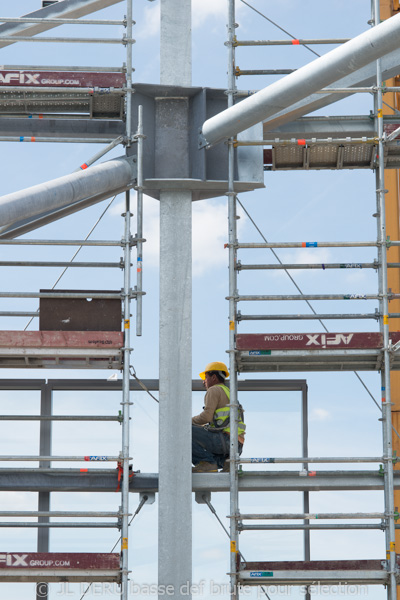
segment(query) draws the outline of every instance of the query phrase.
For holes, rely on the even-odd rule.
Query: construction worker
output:
[[[203,412],[192,418],[192,462],[195,466],[191,470],[196,473],[206,473],[217,472],[220,467],[224,472],[229,471],[229,463],[230,433],[229,421],[230,413],[229,407],[230,397],[230,390],[225,384],[225,379],[229,377],[229,373],[225,364],[221,362],[210,362],[200,376],[207,391],[205,396]],[[239,404],[238,450],[241,455],[244,439],[245,425],[243,421],[243,410]]]

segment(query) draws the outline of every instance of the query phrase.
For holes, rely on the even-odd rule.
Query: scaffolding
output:
[[[105,148],[89,159],[70,178],[74,185],[85,177],[87,168],[119,144],[128,148],[134,143],[138,149],[137,171],[134,178],[128,168],[127,179],[112,189],[102,188],[95,198],[88,185],[75,203],[36,213],[26,219],[16,218],[9,228],[2,226],[1,245],[12,249],[21,246],[27,259],[2,261],[2,267],[62,267],[65,271],[70,268],[122,271],[122,284],[120,290],[55,290],[62,274],[51,289],[32,292],[2,291],[2,300],[15,299],[11,309],[1,311],[1,317],[31,318],[23,331],[1,331],[0,363],[2,368],[115,369],[122,371],[121,408],[118,415],[99,416],[54,415],[52,411],[52,394],[54,386],[43,381],[12,384],[4,389],[39,389],[41,393],[41,415],[14,415],[1,417],[10,420],[38,420],[40,424],[40,455],[3,455],[0,460],[7,464],[38,463],[38,467],[26,468],[32,478],[54,472],[51,463],[72,463],[84,466],[98,462],[112,464],[111,479],[120,496],[120,505],[117,511],[55,511],[50,509],[51,484],[38,493],[38,511],[3,511],[0,516],[8,519],[0,526],[37,528],[37,553],[7,553],[1,562],[0,581],[37,581],[36,597],[48,598],[48,581],[92,582],[111,582],[119,585],[121,598],[128,599],[129,484],[132,474],[129,440],[130,403],[131,301],[136,298],[136,333],[141,336],[142,262],[142,168],[143,120],[139,109],[136,132],[132,122],[132,27],[132,0],[126,0],[126,18],[116,21],[78,18],[86,14],[114,4],[114,0],[74,1],[67,3],[53,3],[22,18],[1,18],[1,47],[16,42],[49,42],[83,44],[118,44],[126,48],[126,62],[120,67],[69,67],[26,65],[3,65],[1,73],[0,111],[11,118],[7,125],[15,126],[13,119],[30,118],[32,122],[49,115],[57,123],[56,132],[45,131],[42,137],[2,135],[2,141],[90,142],[108,144]],[[13,239],[17,236],[120,193],[125,194],[124,226],[120,240],[65,239]],[[121,425],[121,450],[116,456],[53,456],[51,444],[53,421],[115,421]],[[114,528],[120,532],[120,552],[69,553],[49,552],[49,528]],[[125,27],[125,34],[120,38],[102,37],[31,37],[59,25],[92,25]],[[29,250],[35,246],[47,246],[52,250],[60,246],[78,248],[72,261],[29,261]],[[73,261],[80,248],[122,249],[123,255],[118,262],[93,260],[84,262]],[[137,236],[131,235],[131,190],[137,180]],[[14,310],[18,302],[24,298],[39,299],[39,310]],[[137,246],[138,277],[135,291],[131,286],[131,253]],[[110,126],[104,134],[96,124],[96,119],[107,119]],[[36,317],[40,319],[38,331],[25,331]],[[73,122],[81,125],[81,131],[74,134]],[[15,471],[14,467],[1,470],[5,476]],[[103,468],[98,476],[105,476]]]
[[[397,599],[398,560],[395,549],[395,532],[397,513],[394,504],[394,464],[396,460],[392,447],[390,372],[399,369],[400,334],[389,330],[389,319],[398,318],[398,313],[389,313],[389,301],[400,297],[387,288],[387,268],[399,268],[398,263],[388,264],[387,251],[390,245],[399,246],[399,240],[388,240],[386,233],[385,206],[385,169],[398,167],[391,145],[399,130],[383,119],[383,95],[386,90],[383,78],[382,59],[375,62],[375,83],[367,88],[353,88],[351,92],[372,92],[374,96],[374,136],[364,131],[360,137],[343,134],[347,125],[354,130],[354,121],[350,116],[334,134],[306,136],[318,118],[306,117],[302,123],[290,123],[286,132],[282,127],[283,139],[268,132],[269,122],[264,123],[264,139],[257,142],[230,137],[229,142],[229,343],[231,383],[231,404],[230,459],[230,596],[232,600],[239,598],[241,585],[274,585],[305,586],[305,598],[311,598],[310,587],[315,581],[329,585],[343,583],[382,584],[387,587],[387,597],[391,600]],[[238,423],[237,375],[246,372],[313,371],[347,371],[373,370],[381,372],[382,400],[382,455],[378,457],[309,458],[306,453],[297,458],[240,458],[237,447]],[[272,147],[264,151],[265,170],[372,168],[376,171],[377,240],[368,242],[292,242],[252,244],[239,243],[237,236],[237,197],[234,186],[234,147],[248,144]],[[380,462],[384,483],[384,506],[381,513],[338,513],[310,514],[307,497],[301,513],[244,514],[239,507],[239,480],[247,476],[241,465],[260,463],[302,463],[304,475],[310,475],[309,463],[354,463],[365,462]],[[371,560],[310,561],[310,544],[305,547],[304,561],[270,561],[246,562],[239,549],[239,532],[252,530],[327,530],[334,529],[380,529],[385,532],[386,556]],[[351,269],[364,267],[376,269],[378,276],[378,291],[374,294],[303,294],[290,274],[290,269]],[[242,70],[236,65],[235,51],[237,47],[254,45],[315,44],[342,44],[348,40],[310,40],[242,41],[236,38],[235,1],[229,0],[228,47],[228,94],[230,106],[248,94],[238,92],[234,80],[242,75],[272,75],[292,73],[293,70]],[[373,263],[283,264],[275,252],[275,248],[337,247],[356,248],[362,246],[376,247],[377,255]],[[238,292],[237,272],[245,270],[284,269],[300,294],[262,295],[243,295]],[[265,321],[269,320],[318,320],[325,331],[321,334],[275,333],[255,334],[237,333],[237,325],[243,321]],[[238,309],[239,302],[305,301],[313,314],[242,314]],[[370,299],[379,302],[375,312],[370,314],[360,313],[318,314],[310,304],[312,300],[355,300]],[[379,333],[330,333],[324,323],[325,319],[373,319],[379,323]],[[243,264],[238,258],[238,252],[252,248],[270,248],[279,264]],[[372,25],[380,24],[380,2],[373,0],[372,5]],[[347,522],[338,525],[309,523],[314,519],[342,519]],[[339,85],[320,92],[347,95],[350,89]],[[302,519],[304,524],[281,525],[280,521]],[[380,519],[380,524],[367,524],[368,519]],[[211,140],[218,130],[221,119],[211,134]],[[302,138],[293,135],[297,127]],[[354,523],[358,518],[365,523]]]
[[[393,63],[384,56],[364,80],[348,79],[314,93],[313,107],[320,102],[319,96],[346,97],[351,92],[375,94],[374,121],[363,119],[319,120],[313,117],[281,126],[273,115],[264,126],[262,139],[248,140],[231,136],[228,143],[229,271],[229,346],[231,385],[230,467],[229,484],[225,475],[192,479],[197,499],[212,491],[230,491],[230,580],[232,600],[239,598],[239,585],[281,584],[309,586],[315,579],[330,584],[343,581],[387,585],[389,600],[395,600],[398,565],[395,549],[396,514],[392,493],[398,478],[393,471],[390,370],[400,370],[399,352],[400,336],[388,330],[390,319],[399,318],[400,313],[389,313],[389,300],[399,297],[387,289],[387,269],[399,269],[400,262],[387,263],[387,247],[400,245],[398,240],[386,240],[384,169],[400,166],[396,119],[382,119],[382,93],[399,88],[385,88],[381,79],[393,70]],[[46,114],[58,121],[57,133],[42,125],[43,136],[18,136],[13,121],[1,141],[78,143],[82,141],[108,144],[103,150],[86,161],[77,171],[82,172],[120,143],[128,149],[136,143],[137,234],[131,237],[130,190],[134,184],[129,180],[114,192],[125,194],[124,231],[121,240],[63,240],[7,239],[7,231],[0,233],[0,246],[90,246],[123,248],[121,262],[1,261],[0,266],[95,268],[123,269],[123,290],[41,290],[37,292],[1,292],[0,298],[36,298],[43,302],[75,301],[124,302],[117,330],[97,331],[95,339],[78,328],[67,331],[49,331],[44,325],[40,332],[0,332],[0,367],[48,368],[122,369],[122,415],[106,417],[122,424],[122,451],[117,457],[51,456],[49,424],[57,420],[78,420],[71,414],[59,418],[51,414],[51,385],[40,383],[42,396],[40,455],[0,456],[0,461],[39,461],[39,467],[20,471],[20,489],[40,489],[38,511],[0,512],[0,517],[37,517],[37,523],[12,521],[11,526],[38,527],[38,556],[29,555],[28,561],[47,560],[49,527],[64,527],[61,522],[49,521],[50,517],[70,518],[69,527],[89,526],[72,518],[114,518],[104,526],[121,530],[121,554],[94,555],[88,563],[81,556],[54,555],[52,560],[70,560],[70,567],[61,571],[21,570],[20,576],[25,581],[93,580],[120,583],[122,599],[128,597],[128,547],[129,489],[141,492],[143,501],[159,489],[155,477],[138,475],[130,481],[129,414],[130,375],[130,303],[136,298],[136,335],[142,335],[143,193],[145,186],[143,171],[143,111],[139,104],[136,132],[132,124],[132,0],[127,0],[125,20],[107,21],[29,16],[22,19],[2,19],[4,23],[27,27],[28,35],[2,35],[2,44],[34,40],[35,27],[65,24],[117,25],[127,28],[124,38],[36,38],[38,42],[122,44],[127,48],[126,64],[122,68],[73,67],[73,80],[69,69],[55,66],[6,65],[1,72],[0,108],[6,114],[17,118]],[[381,456],[345,457],[309,457],[304,443],[302,457],[240,457],[237,452],[238,390],[242,389],[237,375],[242,372],[288,372],[301,371],[382,371],[383,405],[383,448]],[[235,178],[238,148],[263,146],[265,171],[324,169],[376,169],[378,239],[364,242],[294,242],[247,244],[238,242],[237,228],[238,184]],[[240,270],[353,269],[360,268],[378,271],[379,288],[376,294],[353,295],[345,294],[239,295],[237,277]],[[52,490],[75,489],[115,489],[116,472],[105,468],[83,484],[71,471],[55,474],[50,461],[79,463],[88,459],[117,463],[121,482],[121,507],[117,512],[50,512],[47,474],[53,471]],[[379,529],[385,531],[387,560],[310,561],[310,531],[336,529]],[[375,261],[320,264],[243,264],[238,258],[239,252],[254,248],[284,248],[323,247],[352,249],[362,247],[377,248]],[[257,530],[302,530],[304,534],[304,561],[246,562],[239,549],[239,533]],[[378,321],[380,331],[309,334],[238,334],[237,327],[243,321],[325,320],[350,319]],[[312,514],[308,505],[310,489],[382,489],[385,493],[385,506],[381,512]],[[367,313],[287,314],[241,314],[239,302],[270,302],[328,300],[358,301],[366,299],[379,302],[376,311]],[[239,491],[294,490],[303,492],[303,512],[249,514],[239,511]],[[235,48],[254,44],[283,45],[288,41],[251,42],[236,39],[235,0],[228,0],[228,108],[248,94],[237,89],[235,78],[250,74],[288,74],[294,70],[241,70],[236,66]],[[383,463],[382,472],[324,472],[315,483],[309,468],[310,463],[333,464]],[[301,464],[303,478],[289,471],[253,473],[241,469],[244,464]],[[176,81],[163,98],[173,108],[186,106],[198,90],[182,92]],[[73,209],[62,207],[55,217],[59,218],[107,197],[99,194],[94,198],[78,198]],[[187,207],[195,196],[188,197],[188,189],[204,191],[195,174],[192,179],[178,182]],[[136,290],[130,288],[131,249],[137,247],[137,273]],[[345,39],[293,40],[297,45],[345,43]],[[38,312],[13,310],[0,311],[2,317],[36,317]],[[38,69],[44,78],[33,93],[28,84]],[[301,524],[253,524],[257,521],[282,520],[301,520]],[[341,525],[312,523],[317,517],[333,521],[339,519],[349,521]],[[0,568],[0,581],[15,579],[15,572]],[[139,94],[157,97],[160,90],[155,85],[152,92],[138,85]],[[29,224],[17,223],[12,235],[29,232]],[[46,213],[35,220],[35,227],[52,221]],[[102,130],[91,125],[97,117],[108,120]],[[48,83],[50,79],[69,80],[68,88]],[[379,1],[374,0],[374,23],[378,25]],[[320,130],[315,137],[307,134],[317,122]],[[227,188],[219,180],[210,193]],[[146,389],[159,389],[154,382],[145,382]],[[101,7],[114,1],[92,0]],[[292,389],[306,389],[303,381]],[[85,382],[71,383],[77,390]],[[124,323],[124,337],[120,329],[121,316]],[[0,471],[0,479],[5,481],[7,473]],[[270,389],[264,384],[252,389]],[[47,311],[41,308],[41,319]]]

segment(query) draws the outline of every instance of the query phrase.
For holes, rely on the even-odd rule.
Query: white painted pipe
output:
[[[202,146],[209,146],[228,138],[274,115],[309,95],[318,91],[392,51],[399,46],[400,32],[400,13],[351,40],[260,91],[250,97],[205,121],[202,130]]]
[[[14,223],[69,205],[87,198],[115,190],[130,183],[135,175],[134,163],[123,156],[91,167],[86,170],[71,174],[16,192],[7,195],[0,198],[0,232]]]
[[[331,87],[347,88],[348,92],[341,94],[333,93],[320,94],[316,93],[306,97],[280,112],[275,114],[264,122],[264,131],[268,130],[271,131],[302,116],[314,111],[322,108],[347,97],[352,94],[351,87],[359,87],[376,85],[376,65],[372,63],[335,82]],[[397,75],[400,71],[400,49],[397,49],[381,57],[381,64],[383,80],[386,80]]]

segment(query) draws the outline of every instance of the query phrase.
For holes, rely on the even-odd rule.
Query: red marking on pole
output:
[[[43,114],[39,114],[38,117],[39,119],[43,119]]]
[[[302,242],[302,247],[306,247],[306,242]]]
[[[84,170],[89,167],[88,166],[86,163],[84,163],[79,167],[83,170]]]
[[[88,472],[88,469],[86,468],[82,468],[81,467],[80,472]]]
[[[316,471],[311,471],[307,474],[310,476],[316,476]]]
[[[301,146],[305,146],[306,144],[306,140],[304,139],[298,139],[297,142],[297,144]]]
[[[84,459],[86,461],[90,461],[90,457],[89,456],[85,456]]]
[[[29,141],[34,142],[36,141],[36,138],[35,137],[31,137],[31,140]]]
[[[292,42],[293,45],[298,45],[300,44],[299,39],[293,39]]]

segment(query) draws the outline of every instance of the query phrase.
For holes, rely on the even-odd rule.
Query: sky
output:
[[[265,189],[240,195],[241,201],[268,241],[341,241],[372,240],[376,238],[374,172],[351,171],[265,172]],[[227,206],[225,197],[193,203],[193,379],[212,360],[228,361],[228,301]],[[382,454],[380,412],[353,373],[296,373],[265,375],[267,379],[306,379],[309,391],[309,456],[372,456]],[[297,38],[352,38],[369,28],[370,2],[365,0],[322,2],[315,0],[249,0],[251,5]],[[300,394],[298,392],[252,393],[239,397],[246,410],[247,435],[244,456],[301,456]],[[102,148],[95,144],[19,144],[2,142],[0,196],[70,173]],[[132,363],[141,379],[158,378],[159,248],[159,202],[145,196],[143,335],[132,339]],[[227,60],[226,38],[227,4],[225,0],[193,0],[193,85],[227,88]],[[229,545],[224,532],[206,506],[193,502],[193,583],[206,582],[195,598],[228,598]],[[109,45],[21,43],[1,49],[0,62],[5,65],[77,65],[120,66],[125,60],[123,49]],[[139,587],[132,590],[132,598],[157,597],[145,592],[157,579],[157,503],[144,507],[132,524],[130,562],[133,580]],[[134,83],[159,83],[159,1],[134,0]],[[311,559],[384,558],[384,534],[380,531],[314,531],[311,536]],[[131,444],[134,470],[153,473],[158,472],[158,404],[143,392],[132,394]],[[53,439],[53,454],[71,454],[71,439],[74,454],[108,454],[120,451],[120,425],[55,423]],[[292,275],[304,293],[374,293],[377,288],[376,273],[366,270],[293,271]],[[243,532],[240,537],[240,549],[248,560],[302,560],[301,532]],[[298,68],[316,58],[306,48],[295,46],[238,49],[236,63],[241,69]],[[384,510],[381,492],[316,492],[310,495],[310,512],[363,512]],[[115,393],[56,393],[53,401],[55,414],[112,414],[119,410],[120,395]],[[51,551],[110,551],[119,536],[115,530],[51,530]],[[27,237],[84,239],[107,206],[107,201],[31,233]],[[276,251],[283,262],[357,262],[376,258],[370,249],[289,249]],[[0,454],[38,454],[38,424],[18,421],[11,429],[6,421],[0,423]],[[60,274],[58,269],[2,268],[1,280],[6,291],[34,291],[52,286]],[[241,493],[241,512],[301,512],[301,493]],[[296,293],[287,276],[281,271],[240,272],[237,283],[241,294]],[[288,39],[286,34],[240,1],[236,0],[238,39]],[[57,287],[64,289],[121,289],[121,272],[68,270]],[[118,507],[117,494],[52,494],[52,509],[87,509],[95,503],[102,511]],[[253,321],[240,323],[238,332],[322,332],[319,322]],[[93,239],[120,239],[123,232],[123,197],[116,198],[92,234]],[[39,413],[39,393],[0,392],[0,410],[7,414]],[[106,378],[110,374],[99,371],[59,371],[3,370],[1,378]],[[0,551],[35,551],[36,530],[2,528]],[[333,104],[319,115],[367,115],[373,107],[371,97],[363,95]],[[44,35],[120,36],[124,29],[65,25]],[[242,313],[310,312],[303,303],[241,304]],[[33,510],[36,494],[0,493],[2,510]],[[356,301],[348,308],[334,302],[313,302],[318,312],[374,312],[373,301]],[[39,0],[19,0],[13,3],[0,1],[1,16],[20,16],[41,7]],[[3,258],[46,260],[50,256],[46,248],[21,249],[1,246]],[[328,321],[330,331],[377,331],[376,322]],[[0,584],[0,594],[17,600],[33,596],[33,584]],[[237,234],[241,242],[262,241],[251,222],[240,209]],[[276,262],[268,250],[243,250],[238,258],[244,263]],[[273,76],[243,77],[237,81],[238,89],[259,89],[273,83]],[[119,260],[120,250],[81,250],[79,259]],[[77,584],[64,589],[58,584],[51,584],[51,600],[65,596],[80,599],[83,590]],[[228,527],[229,496],[221,493],[211,496],[220,518]],[[37,310],[36,300],[2,300],[2,310]],[[96,18],[120,19],[126,14],[125,1],[92,15]],[[361,375],[376,401],[380,396],[380,376],[376,372]],[[28,320],[0,317],[1,329],[24,329]],[[379,587],[356,590],[359,596],[381,600],[387,593]],[[270,597],[301,598],[300,590],[270,590]],[[52,258],[71,259],[74,249],[52,249]],[[204,394],[193,392],[193,415],[200,412]],[[92,588],[87,595],[117,596],[110,590]],[[241,379],[264,378],[262,373],[241,375]],[[122,155],[122,148],[115,148],[107,157]],[[131,508],[135,509],[139,499],[131,493]],[[312,47],[323,54],[332,46]],[[246,597],[261,597],[256,588]],[[36,319],[27,328],[39,329]],[[133,212],[136,219],[135,197],[132,193]],[[322,589],[312,597],[327,596]]]

